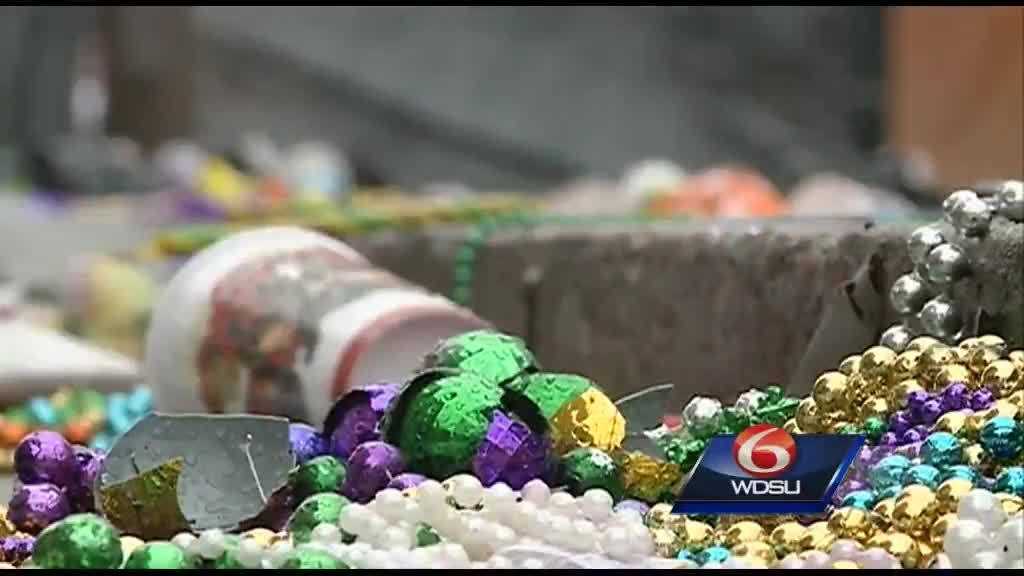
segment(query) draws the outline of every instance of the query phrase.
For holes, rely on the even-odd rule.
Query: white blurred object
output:
[[[73,84],[70,101],[71,123],[75,131],[91,132],[99,131],[102,127],[108,112],[108,97],[107,92],[101,81],[93,75],[79,77]]]
[[[279,174],[283,167],[283,161],[281,151],[268,135],[260,133],[247,133],[242,136],[241,143],[241,153],[244,158],[258,173],[266,176]]]
[[[788,198],[792,215],[863,216],[881,214],[902,214],[916,211],[914,204],[899,195],[883,190],[867,186],[859,182],[838,174],[824,173],[806,178],[795,187]]]
[[[139,369],[132,360],[115,353],[93,347],[68,335],[44,329],[20,320],[0,321],[0,392],[0,402],[10,403],[24,400],[33,396],[52,393],[66,386],[87,386],[102,392],[130,390],[140,382]]]
[[[209,159],[208,153],[200,146],[191,142],[183,141],[170,141],[160,146],[155,153],[153,159],[154,166],[160,175],[170,180],[173,184],[188,189],[195,189],[202,169]]]
[[[640,197],[633,197],[623,193],[615,182],[599,180],[579,180],[551,192],[545,200],[546,211],[556,214],[575,215],[601,215],[624,214],[632,213],[640,208],[644,199]]]
[[[685,170],[675,163],[664,159],[650,159],[635,164],[627,169],[622,179],[622,188],[628,197],[638,201],[649,196],[670,190],[682,183],[688,176]]]
[[[324,142],[306,142],[295,145],[289,152],[287,163],[287,180],[290,188],[297,197],[308,200],[323,199],[339,201],[349,194],[351,184],[351,173],[349,164],[343,153],[336,147]]]

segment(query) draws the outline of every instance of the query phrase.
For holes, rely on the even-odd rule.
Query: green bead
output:
[[[34,564],[43,569],[116,569],[121,567],[123,558],[121,544],[116,530],[108,521],[94,514],[74,514],[48,527],[40,533],[35,543],[33,555]]]
[[[456,267],[454,277],[456,282],[460,284],[466,284],[472,281],[473,275],[473,269],[467,266],[463,266],[459,265],[461,266]]]
[[[775,385],[771,385],[766,387],[763,391],[766,396],[765,401],[771,403],[777,402],[781,400],[785,399],[784,392],[781,386]]]
[[[346,479],[346,469],[344,464],[334,456],[324,455],[312,459],[299,466],[291,474],[290,481],[298,499],[302,499],[315,494],[326,492],[340,492]]]
[[[1019,497],[1024,498],[1024,468],[1020,467],[1011,467],[1003,470],[996,479],[995,491],[1009,493]]]
[[[237,547],[227,547],[223,553],[213,562],[213,569],[234,570],[241,570],[246,568],[239,560],[237,554]]]
[[[476,248],[470,245],[463,245],[457,252],[455,258],[456,263],[461,265],[470,264],[474,261],[477,253]]]
[[[754,414],[754,421],[761,423],[768,423],[780,427],[788,420],[794,417],[800,401],[793,398],[781,398],[773,400],[766,398],[758,407]]]
[[[422,547],[434,545],[440,543],[441,539],[437,532],[429,525],[421,522],[416,525],[415,536],[416,547]]]
[[[509,384],[508,388],[523,395],[539,408],[541,414],[545,420],[550,420],[567,404],[584,393],[593,386],[593,382],[581,376],[569,374],[539,373],[525,375]]]
[[[288,522],[288,529],[297,544],[309,542],[314,528],[321,523],[337,524],[341,512],[349,502],[346,498],[336,493],[325,492],[310,496],[301,503]]]
[[[281,567],[283,569],[324,569],[329,570],[346,569],[350,568],[345,563],[337,559],[322,549],[306,546],[299,546],[290,553]]]
[[[578,448],[571,451],[564,457],[562,464],[565,483],[572,494],[581,495],[587,490],[594,488],[604,489],[616,500],[621,497],[623,489],[616,464],[612,457],[600,450],[593,448]]]
[[[865,420],[864,425],[864,432],[868,441],[874,444],[878,442],[887,430],[887,426],[885,421],[878,417],[870,417]]]
[[[706,446],[706,440],[698,439],[688,439],[677,437],[673,437],[663,447],[667,460],[679,466],[681,471],[685,473],[691,470],[699,459],[703,452]]]
[[[920,452],[922,462],[935,467],[941,470],[962,463],[962,448],[959,438],[947,432],[937,432],[928,436],[922,444]]]
[[[473,373],[485,379],[488,383],[501,384],[508,382],[527,371],[536,369],[536,360],[520,338],[488,330],[478,330],[464,333],[444,341],[426,358],[425,368],[450,368]]]
[[[178,545],[165,541],[154,541],[143,545],[133,551],[124,565],[124,569],[193,569],[199,566],[198,561],[190,557]]]
[[[746,414],[737,410],[733,406],[723,410],[721,429],[722,434],[738,434],[747,428],[751,425],[751,418]]]

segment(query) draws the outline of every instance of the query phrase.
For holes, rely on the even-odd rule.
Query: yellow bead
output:
[[[968,416],[966,424],[962,431],[963,436],[970,440],[977,440],[980,434],[982,428],[987,420],[984,415],[984,412],[976,412]]]
[[[777,560],[775,552],[771,545],[762,541],[750,541],[743,542],[731,549],[731,554],[746,561],[751,564],[758,566],[767,567]]]
[[[929,542],[919,540],[917,541],[918,553],[919,556],[915,567],[920,569],[928,567],[934,559],[936,552],[936,547],[932,546]]]
[[[945,534],[948,527],[957,522],[957,514],[952,512],[941,515],[929,529],[929,542],[936,547],[941,548],[944,541]]]
[[[793,418],[786,421],[783,425],[783,429],[787,432],[792,435],[803,434],[803,432],[800,428],[795,418]]]
[[[963,351],[968,353],[972,351],[976,348],[981,345],[981,340],[977,337],[971,337],[963,340],[958,344],[956,348]]]
[[[285,531],[275,533],[273,537],[270,541],[268,547],[271,547],[276,544],[280,542],[286,542],[291,543],[292,539],[291,534]]]
[[[985,413],[987,415],[986,422],[992,418],[999,416],[1015,419],[1019,418],[1021,410],[1016,404],[1007,398],[1003,398],[995,401],[993,404]]]
[[[1001,352],[995,348],[987,346],[979,346],[971,352],[968,358],[968,368],[974,373],[980,375],[986,370],[988,366],[1001,358]]]
[[[765,536],[764,530],[762,526],[756,522],[752,521],[741,521],[729,527],[725,533],[723,541],[726,547],[732,548],[743,542],[751,542],[764,540]]]
[[[818,422],[818,408],[814,400],[810,397],[802,399],[798,405],[795,417],[796,422],[800,429],[808,433],[813,433],[820,430]]]
[[[800,542],[800,547],[804,550],[819,550],[827,553],[837,536],[830,530],[827,522],[815,522],[807,527],[806,531]]]
[[[873,512],[891,521],[893,511],[895,507],[895,498],[887,498],[877,502],[872,509]]]
[[[892,533],[879,534],[868,541],[867,546],[882,548],[898,559],[899,559],[904,568],[911,569],[917,567],[920,560],[920,554],[916,540],[909,535],[897,532]]]
[[[125,535],[120,537],[120,543],[123,557],[128,558],[134,550],[144,545],[146,543],[137,537]]]
[[[951,478],[941,483],[938,487],[935,494],[937,499],[938,509],[939,513],[951,513],[956,512],[958,504],[961,498],[973,489],[973,484],[969,480],[962,478]]]
[[[862,543],[872,536],[875,530],[868,512],[862,509],[850,507],[836,509],[830,516],[827,525],[830,531],[838,538],[851,539]]]
[[[933,495],[933,491],[926,486],[919,484],[912,484],[904,487],[896,497],[896,502],[897,504],[902,500],[913,498],[926,498]]]
[[[943,344],[936,344],[924,351],[922,354],[920,362],[922,371],[921,376],[930,384],[940,369],[945,365],[955,363],[958,359],[954,352],[947,346]]]
[[[846,405],[846,396],[847,376],[837,372],[826,372],[819,377],[815,382],[812,389],[812,397],[819,408],[820,409],[832,410],[840,408]]]
[[[1024,413],[1024,389],[1014,392],[1005,399],[1010,402],[1018,408],[1019,414]]]
[[[666,558],[676,558],[683,546],[681,540],[674,530],[667,528],[656,528],[651,531],[651,536],[655,551],[658,556]]]
[[[941,342],[934,338],[926,336],[920,336],[910,341],[904,351],[910,351],[923,352],[928,349],[937,344],[941,344]]]
[[[945,413],[935,422],[933,432],[945,432],[959,436],[967,425],[968,418],[971,416],[972,412],[965,410]]]
[[[705,547],[712,542],[714,535],[714,531],[712,527],[706,523],[688,519],[685,519],[674,527],[681,540],[684,547]]]
[[[894,384],[910,379],[916,378],[920,372],[920,364],[921,352],[917,351],[904,351],[897,356],[893,365],[889,381]]]
[[[1006,342],[1002,337],[992,334],[988,335],[985,335],[978,337],[978,341],[982,346],[990,348],[996,351],[1001,357],[1006,351]]]
[[[775,547],[776,551],[780,557],[790,553],[799,552],[801,549],[800,543],[807,531],[807,528],[797,522],[786,522],[776,527],[771,533],[769,539],[770,543]]]
[[[943,390],[953,383],[962,383],[971,388],[976,388],[976,379],[970,370],[965,366],[956,363],[943,365],[934,375],[932,381],[932,389],[939,391]]]
[[[879,388],[880,386],[874,385],[860,374],[856,374],[848,378],[842,406],[844,410],[851,410],[855,412],[857,407],[865,401],[871,396],[873,391]]]
[[[982,372],[980,379],[980,385],[992,391],[998,398],[1005,398],[1021,388],[1022,384],[1020,372],[1011,360],[1000,359],[993,362]]]
[[[1008,493],[997,493],[996,496],[999,501],[1004,512],[1008,516],[1013,516],[1024,510],[1024,498]]]
[[[872,417],[887,418],[891,412],[889,403],[885,398],[879,397],[872,397],[861,405],[860,418],[862,421]]]
[[[646,525],[651,528],[659,528],[668,526],[679,520],[672,512],[673,505],[665,503],[658,503],[651,507],[647,513],[645,520]]]
[[[971,444],[963,449],[963,460],[966,465],[976,468],[982,466],[985,462],[985,452],[983,447],[978,444]],[[969,423],[974,422],[975,418],[969,419]],[[980,425],[984,422],[979,422],[978,430],[980,430]],[[974,436],[977,437],[977,432],[974,432]]]
[[[859,373],[872,380],[882,380],[886,379],[895,362],[897,355],[894,351],[886,347],[880,346],[875,346],[867,349],[862,355],[859,368]]]
[[[838,366],[838,372],[839,372],[847,376],[851,376],[859,372],[859,368],[861,357],[860,355],[853,355],[845,358]]]
[[[840,560],[832,563],[831,566],[832,569],[861,569],[860,565],[855,562],[851,560]]]
[[[10,536],[16,532],[16,528],[8,519],[8,507],[0,505],[0,537],[6,537]]]
[[[900,408],[906,407],[907,398],[911,392],[920,391],[925,391],[925,388],[919,380],[913,379],[905,380],[899,383],[891,389],[888,399],[890,403],[893,407]]]
[[[930,526],[938,508],[938,502],[934,492],[922,486],[923,490],[910,491],[905,489],[897,498],[893,512],[893,525],[899,530],[908,534],[915,535],[925,534]]]
[[[269,548],[275,540],[277,534],[269,529],[263,528],[255,528],[241,534],[241,538],[254,541],[262,548]]]
[[[1023,375],[1024,373],[1024,350],[1015,350],[1008,353],[1008,358]]]

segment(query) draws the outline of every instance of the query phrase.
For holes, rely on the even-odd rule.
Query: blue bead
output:
[[[870,490],[858,490],[848,493],[842,500],[842,507],[853,507],[868,510],[875,504],[875,494]]]
[[[1020,467],[1011,467],[1006,469],[996,478],[995,488],[997,492],[1002,492],[1009,493],[1024,498],[1024,468]]]
[[[111,435],[105,432],[101,432],[95,436],[90,443],[89,447],[95,450],[100,450],[107,453],[113,444],[114,436]]]
[[[893,487],[897,487],[901,486],[902,477],[911,466],[910,460],[903,456],[899,455],[891,455],[882,459],[870,470],[868,475],[870,484],[875,491],[883,491]]]
[[[947,432],[938,432],[928,436],[921,447],[921,459],[923,463],[942,469],[962,463],[962,448],[959,438]]]
[[[917,484],[926,486],[934,490],[938,486],[940,475],[940,471],[933,466],[925,464],[920,464],[911,467],[905,473],[902,478],[903,485],[908,485]]]
[[[30,400],[27,405],[27,410],[31,418],[40,425],[44,427],[53,427],[57,425],[58,421],[58,415],[56,410],[48,398],[42,397],[37,397]]]
[[[950,467],[945,470],[942,476],[942,481],[943,481],[953,478],[959,478],[969,480],[971,483],[976,485],[978,482],[979,476],[978,472],[969,466],[965,465],[956,465]]]
[[[713,562],[714,563],[723,563],[730,558],[730,551],[726,548],[718,546],[714,546],[705,549],[698,554],[698,563],[702,565]]]
[[[1003,416],[998,416],[990,420],[983,426],[980,436],[980,443],[988,454],[997,461],[1005,461],[1014,459],[1021,451],[1022,437],[1022,431],[1019,425],[1011,418]]]

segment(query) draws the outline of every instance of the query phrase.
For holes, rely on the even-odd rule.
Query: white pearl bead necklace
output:
[[[957,520],[947,528],[944,543],[944,559],[952,569],[1024,569],[1024,514],[1019,513],[1008,519],[994,493],[981,489],[974,489],[958,501]]]

